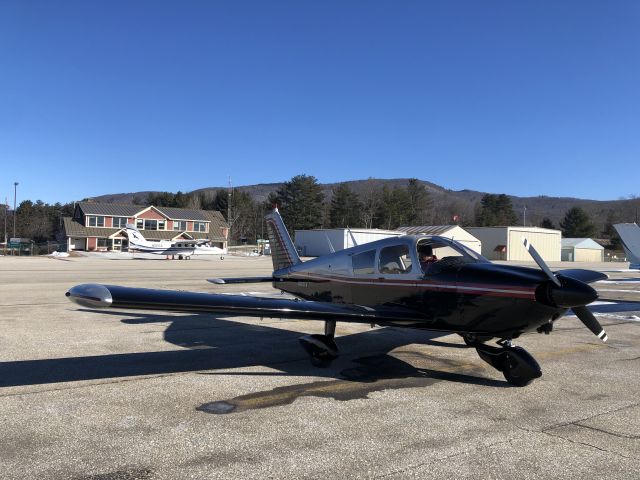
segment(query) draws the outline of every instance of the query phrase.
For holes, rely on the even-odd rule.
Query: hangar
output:
[[[562,238],[562,244],[561,257],[562,261],[585,262],[600,262],[604,261],[604,247],[593,240],[589,238]]]
[[[294,244],[300,255],[315,257],[331,253],[331,249],[337,251],[363,244],[390,237],[403,235],[403,232],[377,229],[357,229],[338,228],[332,229],[296,230]]]
[[[438,226],[403,226],[398,228],[397,230],[407,235],[419,234],[436,235],[452,239],[464,245],[481,254],[481,241],[477,238],[461,227],[457,225],[442,225]]]
[[[531,262],[531,257],[524,247],[522,239],[527,238],[545,261],[561,261],[561,231],[552,229],[533,227],[501,226],[503,227],[468,227],[467,230],[481,241],[482,247],[482,255],[491,260],[524,261]]]

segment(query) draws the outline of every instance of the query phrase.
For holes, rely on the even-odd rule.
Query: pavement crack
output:
[[[462,451],[450,454],[435,458],[399,469],[379,475],[374,476],[373,478],[385,478],[396,475],[402,475],[402,474],[432,463],[435,461],[439,462],[444,461],[464,455],[467,455],[485,449],[494,447],[499,445],[512,443],[513,441],[518,439],[519,437],[514,438],[510,438],[479,446],[466,449]]]
[[[626,459],[635,459],[635,457],[631,457],[623,455],[617,452],[611,451],[586,442],[576,441],[558,434],[554,434],[546,431],[540,432],[551,437],[556,438],[578,445],[589,447],[610,454]]]
[[[630,408],[636,407],[640,405],[640,401],[635,403],[602,412],[579,419],[566,422],[563,422],[549,426],[540,430],[541,433],[546,433],[552,430],[562,427],[572,425],[577,426],[581,426],[579,424],[588,420],[596,418],[600,416],[606,415],[624,410]]]
[[[612,432],[607,430],[591,426],[585,425],[576,422],[575,426],[603,433],[620,438],[627,439],[639,439],[640,435],[629,435]]]

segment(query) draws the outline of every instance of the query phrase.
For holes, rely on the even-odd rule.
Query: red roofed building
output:
[[[126,250],[128,243],[125,228],[128,223],[135,225],[147,240],[183,240],[204,239],[209,240],[212,246],[227,248],[228,236],[228,227],[224,218],[220,212],[216,211],[164,207],[108,204],[108,203],[80,202],[75,205],[73,217],[64,217],[64,228],[68,251],[76,250],[95,251],[117,251]]]

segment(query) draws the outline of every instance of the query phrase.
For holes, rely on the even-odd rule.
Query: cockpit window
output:
[[[484,262],[488,262],[488,260],[478,253],[463,245],[446,238],[436,237],[424,239],[418,242],[417,248],[419,261],[422,271],[428,274],[432,274],[450,268],[456,268],[465,263]]]
[[[375,258],[376,250],[369,250],[352,256],[352,265],[353,271],[355,275],[371,274],[375,273],[374,267],[375,263]]]
[[[379,272],[385,274],[405,274],[410,272],[412,267],[411,263],[411,259],[408,246],[404,245],[395,245],[397,246],[385,247],[380,251]]]

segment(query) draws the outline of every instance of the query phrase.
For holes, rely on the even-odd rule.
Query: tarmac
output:
[[[302,334],[322,332],[322,322],[153,312],[95,311],[72,304],[63,295],[73,285],[90,282],[142,287],[229,293],[277,294],[270,284],[214,285],[204,281],[211,277],[269,275],[271,258],[253,257],[197,258],[187,261],[134,258],[116,255],[60,258],[0,257],[0,478],[5,479],[60,479],[95,480],[239,478],[527,478],[536,479],[577,478],[638,479],[640,464],[640,272],[625,271],[626,264],[558,264],[551,267],[590,268],[608,272],[610,280],[594,284],[602,298],[591,307],[610,337],[604,345],[572,315],[558,321],[551,335],[529,334],[515,341],[533,355],[543,367],[543,377],[524,388],[512,387],[456,335],[444,336],[404,329],[338,324],[337,337],[342,356],[327,370],[312,367],[297,340]]]

